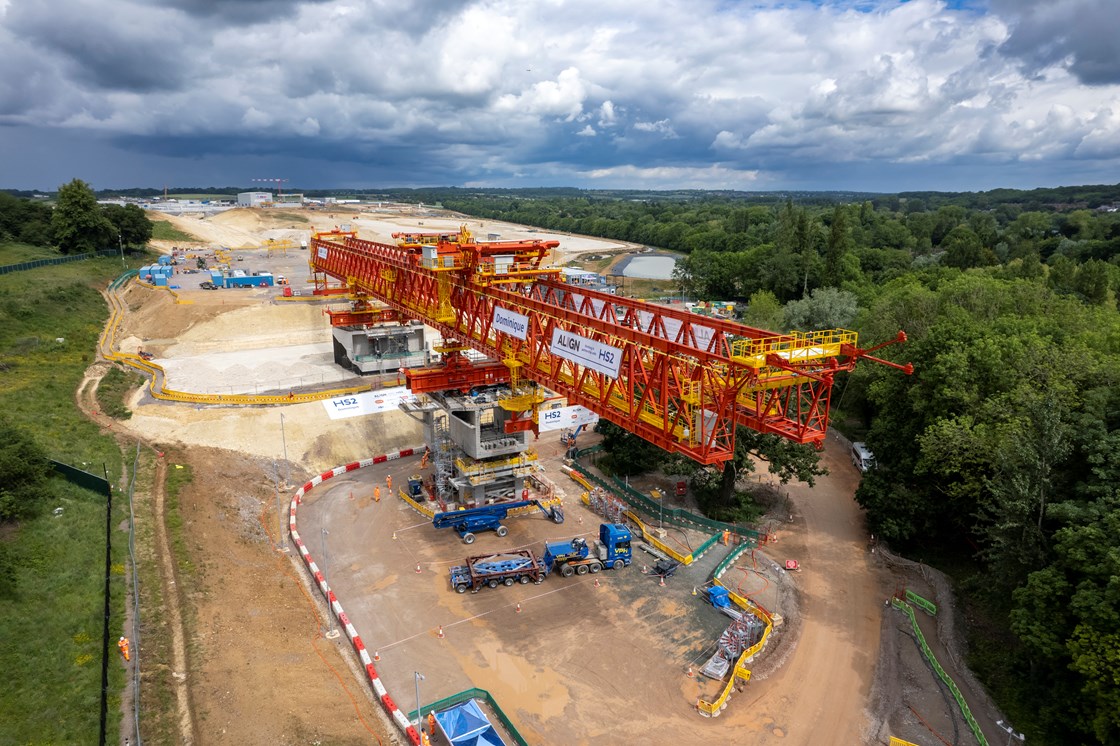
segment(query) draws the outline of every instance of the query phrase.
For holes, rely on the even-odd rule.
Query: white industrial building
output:
[[[270,206],[273,202],[273,195],[269,192],[243,192],[238,194],[238,201],[237,203],[239,207],[259,207]]]

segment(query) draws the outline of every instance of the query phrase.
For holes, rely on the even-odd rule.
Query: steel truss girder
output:
[[[764,362],[745,363],[733,353],[736,340],[785,340],[771,332],[543,279],[523,286],[485,286],[470,282],[470,276],[419,267],[416,254],[399,247],[347,237],[340,242],[313,238],[310,254],[313,270],[344,280],[353,292],[361,291],[389,305],[404,317],[415,318],[497,361],[519,361],[519,375],[565,395],[571,404],[579,404],[668,451],[679,452],[703,464],[717,464],[733,458],[735,426],[742,425],[801,443],[818,443],[826,436],[833,373],[853,368],[857,355],[803,361],[768,354]],[[614,377],[561,356],[550,350],[554,329],[576,334],[620,351],[619,375]],[[524,340],[493,328],[494,311],[499,307],[528,317]]]

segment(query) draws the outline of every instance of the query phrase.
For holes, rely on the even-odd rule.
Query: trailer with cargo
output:
[[[564,577],[598,572],[605,568],[618,569],[630,565],[632,560],[631,533],[624,524],[600,524],[599,539],[590,547],[585,538],[579,537],[564,541],[546,542],[544,555],[540,558],[531,550],[518,550],[468,557],[464,564],[451,567],[449,572],[451,587],[459,593],[476,592],[485,586],[495,588],[501,585],[511,586],[515,584],[540,583],[554,570]]]
[[[530,582],[539,583],[543,580],[546,574],[543,566],[531,550],[515,550],[507,552],[470,557],[466,559],[464,565],[451,566],[450,571],[450,581],[453,588],[461,594],[469,590],[475,592],[484,586],[495,588],[501,584],[510,586],[516,583],[526,584]]]

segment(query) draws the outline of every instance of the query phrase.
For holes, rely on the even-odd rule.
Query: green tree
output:
[[[1100,306],[1106,304],[1109,300],[1109,294],[1111,270],[1106,262],[1094,259],[1086,262],[1077,268],[1074,283],[1075,292],[1091,304]]]
[[[108,248],[116,243],[117,236],[116,229],[99,208],[93,190],[83,181],[75,179],[60,188],[51,223],[54,236],[63,254],[85,253]]]
[[[842,328],[849,328],[854,320],[858,310],[858,300],[854,294],[834,288],[816,288],[808,297],[787,303],[784,310],[785,328],[806,331]]]
[[[18,520],[35,515],[41,506],[45,484],[51,472],[49,461],[42,449],[27,435],[5,422],[0,422],[0,521]]]
[[[104,205],[104,214],[113,225],[123,246],[130,247],[143,247],[151,240],[153,229],[151,221],[140,207],[134,204],[129,204],[124,206],[114,205]]]
[[[778,477],[782,485],[796,479],[814,487],[816,477],[828,474],[828,470],[820,466],[820,454],[811,446],[798,444],[775,435],[762,433],[745,427],[737,427],[736,432],[735,454],[732,460],[725,462],[717,478],[710,469],[698,469],[692,474],[692,487],[704,512],[712,517],[734,519],[742,508],[742,496],[736,489],[738,479],[755,472],[755,459],[767,464],[768,472]]]
[[[667,455],[663,449],[604,419],[600,419],[594,429],[603,435],[602,446],[607,455],[600,462],[606,470],[619,476],[632,476],[653,470],[666,459]]]
[[[946,252],[943,262],[948,266],[964,269],[981,266],[986,263],[985,250],[980,238],[969,228],[965,226],[957,226],[950,231],[943,240],[942,245]]]
[[[742,316],[742,320],[746,325],[760,329],[777,332],[784,332],[784,309],[774,294],[768,290],[760,290],[752,294]]]
[[[837,206],[833,212],[825,253],[824,284],[835,287],[839,287],[844,278],[842,273],[844,256],[852,249],[852,240],[847,221],[846,212],[841,206]]]
[[[52,210],[41,202],[18,198],[4,192],[0,192],[0,241],[17,241],[38,246],[52,246],[52,239],[50,227]]]

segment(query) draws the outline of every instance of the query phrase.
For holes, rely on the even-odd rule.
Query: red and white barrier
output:
[[[384,708],[406,735],[411,743],[417,746],[421,744],[420,734],[394,702],[379,677],[369,653],[357,631],[349,619],[299,535],[297,527],[297,511],[303,496],[316,486],[329,479],[362,468],[412,455],[421,451],[423,447],[416,447],[355,462],[335,468],[312,478],[293,495],[289,509],[289,530],[293,542],[298,549],[310,572],[327,601],[329,608],[345,631],[366,672],[368,680]]]

